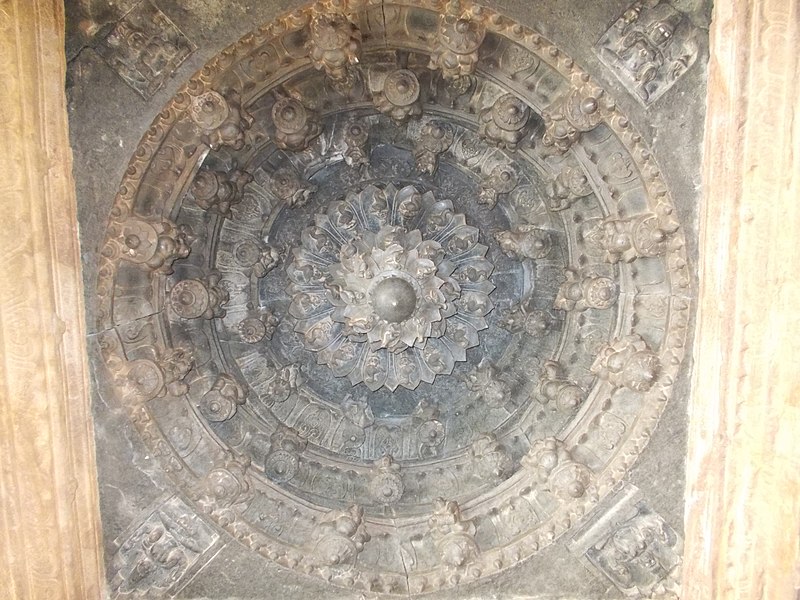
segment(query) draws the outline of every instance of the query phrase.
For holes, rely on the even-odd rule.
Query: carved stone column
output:
[[[711,52],[704,175],[705,197],[700,213],[700,299],[694,352],[695,364],[690,416],[684,587],[684,598],[794,599],[800,580],[797,569],[800,522],[800,447],[796,440],[800,424],[800,379],[796,362],[800,349],[800,280],[797,273],[800,250],[796,233],[800,224],[800,95],[798,78],[799,0],[756,0],[749,2],[716,2],[711,30]]]
[[[7,598],[99,598],[101,569],[97,491],[88,394],[83,298],[77,237],[76,203],[72,174],[64,91],[65,69],[63,4],[56,0],[0,0],[0,138],[3,142],[0,154],[0,256],[0,457],[0,596]]]

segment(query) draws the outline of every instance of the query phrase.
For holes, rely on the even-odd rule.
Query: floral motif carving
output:
[[[385,505],[396,504],[402,497],[404,490],[404,486],[402,478],[400,474],[400,465],[396,464],[390,454],[376,461],[375,466],[377,472],[370,481],[369,486],[370,496],[378,503]]]
[[[614,341],[601,349],[591,368],[592,372],[616,387],[625,387],[634,391],[644,392],[650,389],[657,379],[661,371],[661,362],[659,358],[638,334],[630,334]]]
[[[516,170],[510,165],[502,163],[495,166],[488,177],[483,180],[478,200],[479,203],[485,206],[489,209],[493,209],[496,205],[500,197],[512,192],[517,186],[518,182],[518,176]]]
[[[472,444],[470,449],[473,471],[480,478],[487,481],[498,481],[506,478],[511,474],[513,467],[513,460],[508,452],[492,433],[483,433]]]
[[[243,511],[254,496],[250,483],[247,471],[250,465],[250,459],[246,457],[237,457],[228,452],[205,477],[202,482],[202,487],[199,491],[198,504],[204,512],[212,515],[224,526],[236,521],[236,513]]]
[[[322,128],[318,121],[316,114],[302,104],[299,100],[293,98],[281,97],[275,103],[272,110],[272,120],[275,127],[275,134],[274,141],[277,147],[287,151],[300,152],[306,149],[312,141],[321,134]]]
[[[545,130],[542,140],[543,145],[558,154],[563,154],[568,150],[579,140],[581,133],[590,131],[599,125],[603,117],[603,108],[600,102],[603,91],[598,88],[584,86],[579,88],[575,88],[543,111]]]
[[[244,171],[237,169],[227,172],[203,168],[197,174],[191,185],[191,194],[198,206],[208,211],[217,213],[224,217],[231,217],[231,207],[241,201],[245,186],[253,180],[252,175]]]
[[[250,344],[254,344],[266,339],[271,339],[280,321],[271,310],[267,310],[260,314],[248,316],[239,323],[238,328],[239,333],[243,341]]]
[[[316,186],[307,182],[301,180],[293,169],[286,167],[278,168],[270,177],[269,182],[271,192],[287,205],[291,207],[302,207],[307,203],[316,190]]]
[[[272,433],[270,452],[266,455],[264,471],[267,477],[278,483],[290,482],[297,474],[300,462],[300,456],[308,444],[307,440],[299,436],[295,430],[283,427]]]
[[[246,240],[237,245],[233,250],[234,259],[239,265],[247,269],[258,278],[264,277],[275,268],[279,264],[283,257],[283,253],[275,246],[268,244],[261,244],[254,241]]]
[[[184,319],[193,319],[198,318],[209,319],[225,317],[226,312],[223,306],[229,299],[229,292],[220,285],[221,277],[219,273],[212,272],[207,277],[196,279],[187,279],[179,281],[170,291],[169,298],[170,305],[177,315]]]
[[[519,333],[523,332],[534,337],[542,337],[551,331],[553,327],[553,318],[548,312],[535,308],[531,301],[524,301],[515,304],[503,311],[500,326],[512,333]]]
[[[315,67],[319,70],[324,70],[325,74],[334,84],[342,89],[346,89],[352,86],[354,76],[352,65],[358,64],[361,47],[361,32],[344,14],[323,12],[313,14],[309,26],[309,39],[306,45],[311,59]]]
[[[574,460],[571,452],[562,441],[552,438],[535,441],[521,461],[523,467],[531,470],[542,489],[564,499],[583,497],[591,485],[593,479],[591,470],[584,465]]]
[[[345,146],[344,156],[345,162],[349,165],[365,165],[369,163],[369,129],[363,124],[354,120],[346,125],[343,139]]]
[[[631,262],[638,258],[660,256],[666,253],[670,236],[678,230],[678,223],[670,217],[660,217],[655,214],[647,213],[625,219],[617,219],[609,218],[599,222],[589,229],[587,237],[590,243],[597,245],[606,252],[606,260],[611,263],[624,262]]]
[[[559,172],[549,186],[547,192],[547,197],[548,207],[554,211],[561,211],[570,207],[574,202],[591,194],[592,190],[589,184],[588,178],[581,168],[576,167],[566,167]]]
[[[217,150],[224,146],[237,150],[244,148],[245,142],[245,132],[253,125],[254,117],[242,107],[240,94],[234,90],[227,91],[224,96],[216,91],[210,90],[192,98],[191,104],[189,108],[189,116],[202,132],[200,139],[213,150]]]
[[[582,404],[586,397],[586,392],[574,382],[565,378],[563,366],[554,361],[546,361],[543,366],[543,370],[537,388],[537,400],[543,404],[553,403],[558,410],[566,412],[574,410]]]
[[[332,510],[321,520],[312,533],[313,540],[309,548],[312,555],[310,559],[315,566],[331,566],[353,564],[370,538],[363,522],[363,509],[356,504],[345,510]]]
[[[202,414],[211,422],[221,422],[229,419],[234,416],[239,406],[244,404],[246,400],[246,393],[243,387],[233,376],[223,373],[218,375],[210,390],[200,400],[199,407]]]
[[[414,157],[416,161],[417,169],[421,172],[432,176],[438,167],[438,156],[446,151],[452,144],[454,140],[454,133],[452,128],[447,123],[438,121],[428,121],[422,128],[420,132],[420,136],[414,148]]]
[[[185,225],[178,226],[167,220],[151,222],[137,217],[131,217],[121,221],[111,223],[109,227],[109,237],[103,249],[103,256],[109,259],[121,258],[158,274],[168,275],[172,273],[175,260],[188,257],[194,236],[190,227]]]
[[[541,259],[547,257],[553,249],[553,241],[552,234],[548,231],[532,225],[521,225],[508,230],[499,232],[494,235],[504,254],[511,258],[519,260],[530,259]]]
[[[480,20],[461,13],[458,2],[450,2],[447,11],[440,15],[439,26],[430,62],[429,68],[441,70],[443,78],[450,81],[474,74],[479,58],[478,51],[486,35],[486,28]]]
[[[413,117],[418,117],[423,113],[420,101],[420,85],[416,74],[408,69],[398,69],[387,74],[383,80],[382,86],[373,96],[373,101],[377,110],[393,119],[396,123],[401,124],[406,122]]]
[[[180,347],[161,350],[157,348],[150,348],[155,360],[140,358],[111,366],[115,373],[115,381],[138,399],[146,401],[167,395],[180,396],[188,392],[188,385],[183,381],[194,366],[194,361],[191,351]]]
[[[567,279],[561,284],[554,304],[554,308],[568,311],[572,310],[579,311],[590,309],[608,309],[616,303],[619,292],[617,283],[611,278],[595,275],[579,275],[575,269],[566,269],[565,274]]]
[[[509,384],[501,378],[501,372],[485,357],[481,362],[466,375],[464,379],[467,389],[471,392],[470,397],[475,402],[481,402],[492,408],[497,408],[503,406],[510,396],[511,389]]]
[[[422,195],[410,186],[397,191],[392,185],[382,190],[372,185],[359,194],[332,204],[302,236],[303,247],[294,249],[294,259],[288,270],[292,300],[289,311],[307,349],[318,352],[318,362],[329,365],[336,376],[348,376],[353,384],[364,382],[369,389],[406,387],[412,389],[422,381],[432,381],[437,374],[451,372],[455,361],[466,360],[466,349],[477,344],[477,330],[486,327],[484,317],[493,307],[488,295],[495,287],[487,279],[493,268],[484,256],[488,248],[478,243],[478,230],[466,224],[463,215],[453,213],[452,202],[436,201],[431,192]],[[408,229],[403,225],[419,214],[424,205],[427,214],[419,229]],[[459,314],[470,314],[470,319],[450,319]],[[364,222],[358,215],[370,214],[370,221]]]
[[[524,136],[530,113],[530,108],[521,100],[512,94],[505,94],[496,100],[492,106],[481,110],[479,117],[479,131],[482,136],[499,147],[513,151],[517,149]]]
[[[463,518],[459,505],[455,501],[438,498],[434,504],[434,511],[428,522],[430,533],[435,545],[441,563],[450,568],[456,568],[463,567],[472,562],[479,556],[479,549],[475,539],[476,527],[474,522]]]

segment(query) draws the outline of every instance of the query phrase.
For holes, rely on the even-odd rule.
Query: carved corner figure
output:
[[[400,474],[400,465],[396,464],[391,455],[387,455],[375,462],[375,467],[378,471],[372,478],[369,484],[369,492],[372,499],[377,503],[385,505],[395,504],[400,501],[404,491],[404,486],[402,478]]]
[[[575,88],[565,96],[557,100],[542,112],[545,128],[542,140],[544,147],[555,154],[562,154],[568,151],[580,138],[581,133],[590,131],[599,125],[603,117],[603,108],[600,102],[604,90],[587,86]]]
[[[317,119],[316,114],[304,106],[300,101],[293,98],[282,97],[277,100],[272,109],[272,120],[275,127],[275,133],[274,140],[277,147],[284,150],[295,152],[300,152],[306,149],[312,141],[321,134],[322,128]]]
[[[632,334],[614,341],[602,348],[591,368],[591,372],[610,383],[616,387],[625,387],[631,390],[642,392],[649,390],[657,379],[661,371],[661,363],[659,358],[638,334]]]
[[[498,164],[492,170],[489,176],[483,181],[480,193],[478,199],[478,203],[485,206],[490,210],[494,208],[501,197],[511,192],[517,187],[518,181],[518,176],[516,171],[512,166],[505,164]]]
[[[442,564],[450,568],[456,568],[463,567],[475,560],[479,554],[479,549],[475,540],[476,528],[474,521],[463,518],[458,502],[439,498],[435,501],[433,514],[428,521],[429,530]]]
[[[540,378],[537,390],[537,399],[543,404],[553,403],[558,410],[565,412],[571,411],[580,406],[586,397],[586,392],[574,382],[565,378],[563,368],[559,363],[552,361],[546,361],[543,366],[543,373]]]
[[[574,202],[591,194],[592,190],[590,186],[586,175],[580,167],[566,167],[559,172],[550,184],[546,193],[548,206],[552,211],[561,211],[570,207]]]
[[[470,448],[473,471],[479,478],[488,482],[495,482],[505,479],[513,472],[513,461],[508,452],[496,438],[493,433],[484,433],[474,440]]]
[[[236,413],[238,407],[246,402],[246,393],[243,387],[233,376],[223,373],[218,375],[210,390],[200,399],[199,405],[200,411],[206,419],[212,422],[223,422],[233,417]]]
[[[504,254],[510,258],[519,260],[530,259],[542,259],[548,256],[553,248],[553,240],[552,235],[549,231],[530,225],[521,225],[509,230],[502,231],[495,234],[495,238]]]
[[[206,278],[180,280],[171,290],[169,296],[170,305],[177,315],[184,319],[190,319],[201,318],[205,319],[222,318],[227,314],[223,306],[229,299],[229,293],[224,287],[220,286],[221,278],[220,273],[212,272]]]
[[[309,547],[309,561],[313,566],[324,567],[329,567],[341,565],[353,565],[366,543],[371,539],[363,523],[363,508],[354,505],[345,510],[332,510],[318,523],[312,534],[312,541]]]
[[[396,123],[401,124],[412,118],[421,116],[422,110],[420,99],[420,86],[417,76],[413,71],[406,69],[398,69],[387,74],[383,80],[381,88],[373,94],[373,101],[377,110],[393,119]]]
[[[602,36],[595,47],[600,58],[642,103],[646,105],[655,101],[679,79],[692,65],[698,56],[699,46],[697,40],[698,31],[685,14],[678,11],[667,1],[636,1]]]
[[[301,207],[306,205],[311,197],[316,192],[317,187],[307,181],[302,181],[295,171],[287,167],[283,167],[276,170],[269,178],[269,188],[271,192],[283,202],[290,207]]]
[[[452,127],[447,123],[436,121],[430,121],[422,127],[419,138],[414,149],[414,156],[417,168],[421,172],[433,176],[438,167],[438,156],[450,148],[454,140],[454,133]]]
[[[535,442],[521,461],[522,466],[530,470],[543,490],[548,491],[565,500],[583,497],[587,492],[593,481],[592,472],[588,467],[574,460],[572,455],[563,442],[554,438],[547,438]]]
[[[217,213],[224,217],[232,217],[231,207],[241,201],[245,186],[253,180],[252,175],[242,170],[234,169],[229,172],[201,168],[192,183],[190,190],[196,204],[207,211]]]
[[[501,379],[500,371],[487,359],[485,358],[464,377],[465,384],[470,393],[471,399],[476,402],[482,402],[493,409],[503,406],[511,394],[511,388],[509,384]]]
[[[431,56],[429,68],[441,70],[443,78],[448,81],[455,81],[474,74],[479,58],[479,49],[486,35],[486,29],[483,23],[478,19],[462,13],[458,2],[450,2],[448,10],[440,15],[439,26]]]
[[[624,262],[631,262],[638,258],[646,258],[664,255],[667,251],[670,235],[679,229],[676,221],[670,217],[660,217],[653,213],[646,213],[626,219],[615,219],[609,218],[601,222],[596,236],[602,248],[606,253],[606,260],[611,263]]]
[[[238,92],[232,90],[223,95],[215,91],[208,91],[192,98],[189,113],[191,120],[202,130],[201,141],[213,150],[217,150],[223,146],[227,146],[235,150],[241,150],[245,144],[245,133],[252,125],[255,119],[241,106],[241,98]]]
[[[191,245],[195,238],[191,229],[185,225],[178,226],[167,220],[151,222],[137,217],[131,217],[119,222],[113,222],[109,227],[109,238],[102,251],[104,257],[112,260],[118,257],[158,274],[168,275],[173,273],[173,264],[176,260],[188,257]]]
[[[352,66],[358,63],[361,49],[361,34],[359,30],[344,14],[324,12],[320,13],[315,11],[309,25],[309,39],[305,46],[316,69],[323,71],[337,89],[344,91],[352,87],[355,76]]]
[[[608,309],[616,303],[619,292],[617,284],[612,278],[595,275],[580,275],[573,269],[565,269],[566,280],[561,285],[554,303],[554,308],[567,311],[583,311],[589,309]]]
[[[479,115],[479,133],[490,142],[501,148],[513,151],[517,149],[524,136],[530,113],[530,108],[521,100],[512,94],[505,94],[496,100],[492,106],[482,110]]]

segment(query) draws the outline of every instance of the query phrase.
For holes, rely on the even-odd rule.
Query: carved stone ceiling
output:
[[[295,573],[301,589],[405,596],[470,588],[526,569],[559,569],[547,548],[555,543],[567,548],[576,568],[598,582],[593,597],[657,597],[678,591],[680,564],[680,522],[667,522],[627,480],[667,405],[677,402],[674,383],[684,377],[694,287],[687,256],[686,217],[638,125],[623,108],[634,102],[639,117],[694,66],[703,37],[687,16],[665,2],[636,3],[605,24],[593,50],[608,70],[599,80],[543,35],[489,7],[436,0],[327,0],[266,22],[214,57],[168,100],[134,151],[118,190],[96,266],[95,328],[106,398],[95,414],[103,432],[104,406],[125,414],[119,418],[165,495],[137,509],[130,523],[117,526],[105,497],[110,595],[175,596],[199,570],[235,571],[209,559],[232,538],[253,566],[265,561]],[[95,51],[142,98],[151,98],[196,47],[156,5],[145,0],[101,35]],[[659,443],[661,455],[684,450]]]

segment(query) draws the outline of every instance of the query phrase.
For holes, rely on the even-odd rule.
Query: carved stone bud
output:
[[[348,165],[365,165],[369,164],[369,151],[368,146],[369,134],[369,130],[367,126],[358,122],[350,122],[346,126],[343,139],[345,144],[344,159]]]
[[[215,91],[208,91],[193,98],[189,110],[190,119],[203,131],[200,139],[213,150],[217,150],[224,145],[240,151],[245,145],[245,131],[251,127],[254,121],[253,117],[242,107],[240,95],[235,90],[231,90],[223,96]]]
[[[470,450],[472,461],[473,471],[480,479],[490,482],[505,479],[512,473],[513,462],[507,450],[499,443],[494,434],[486,433],[479,436],[472,444]]]
[[[605,219],[600,225],[595,238],[606,252],[606,260],[611,263],[624,262],[631,262],[638,258],[662,256],[668,249],[669,236],[677,230],[679,224],[669,217],[661,217],[652,213],[646,213],[627,219]]]
[[[585,400],[586,392],[574,382],[564,378],[563,368],[559,363],[552,361],[546,361],[544,365],[537,389],[537,399],[543,404],[554,403],[557,409],[565,412],[574,410]]]
[[[269,188],[271,192],[290,207],[300,207],[305,206],[312,195],[317,190],[316,186],[306,181],[302,181],[292,169],[284,167],[276,170],[269,178]]]
[[[273,481],[280,483],[287,482],[294,478],[299,467],[300,456],[306,448],[308,443],[306,439],[300,437],[295,430],[287,427],[281,427],[274,432],[270,439],[271,443],[270,452],[266,455],[264,471],[267,477]]]
[[[478,199],[478,203],[483,205],[492,210],[496,205],[501,195],[507,194],[514,190],[518,183],[518,176],[515,170],[512,166],[505,164],[498,164],[492,170],[488,178],[483,181],[481,190]]]
[[[221,275],[217,273],[212,273],[201,279],[188,279],[180,281],[171,289],[169,297],[170,304],[177,315],[184,319],[204,318],[205,319],[220,318],[224,317],[226,313],[223,306],[229,299],[228,291],[220,285]]]
[[[250,465],[250,459],[246,457],[236,457],[231,453],[227,453],[225,459],[219,463],[205,476],[198,504],[203,511],[213,515],[219,523],[224,526],[236,520],[236,513],[243,511],[254,496],[251,488],[247,471]]]
[[[495,237],[505,255],[518,260],[531,259],[542,259],[549,255],[553,247],[553,240],[550,232],[531,225],[522,225],[509,230],[498,232]]]
[[[567,209],[577,200],[587,196],[593,192],[584,171],[578,167],[567,167],[562,169],[551,183],[547,192],[547,197],[548,207],[554,211],[559,211]]]
[[[417,169],[421,172],[432,176],[438,167],[438,156],[447,150],[452,145],[454,138],[454,133],[452,127],[447,123],[436,121],[430,121],[421,128],[420,137],[415,146],[414,153]]]
[[[423,113],[420,101],[420,85],[416,75],[413,71],[406,69],[398,69],[388,74],[384,79],[381,89],[373,95],[373,101],[377,109],[382,113],[390,117],[397,123],[404,123],[413,117],[418,117]]]
[[[573,146],[579,139],[582,132],[590,131],[599,125],[603,118],[600,103],[600,97],[604,94],[602,90],[587,87],[574,89],[565,96],[557,100],[542,113],[545,126],[542,142],[545,147],[558,154],[563,154]]]
[[[522,458],[521,463],[523,467],[531,470],[537,482],[543,490],[548,491],[565,500],[583,497],[592,483],[592,473],[589,468],[573,459],[572,455],[563,442],[554,438],[547,438],[535,442],[531,447],[527,455]]]
[[[229,419],[234,416],[239,406],[244,404],[246,400],[246,393],[244,389],[234,377],[224,373],[218,375],[210,390],[201,399],[199,403],[200,412],[211,422],[221,422]]]
[[[369,485],[369,492],[372,499],[378,503],[385,505],[396,504],[402,497],[404,490],[404,486],[402,478],[400,474],[400,465],[395,463],[391,455],[387,455],[375,462],[377,472],[372,478]]]
[[[370,538],[363,524],[363,508],[354,505],[345,510],[332,510],[319,522],[312,533],[312,541],[309,548],[311,565],[320,566],[352,565]]]
[[[179,396],[188,392],[188,385],[183,381],[194,365],[194,360],[190,351],[180,347],[163,350],[152,348],[155,360],[138,359],[122,363],[116,370],[115,379],[122,387],[141,401],[147,401],[169,394],[173,396]]]
[[[260,314],[252,314],[241,321],[238,326],[238,330],[241,337],[242,341],[252,344],[257,343],[265,339],[271,339],[279,323],[279,319],[274,314],[272,310],[267,310]]]
[[[661,372],[661,363],[659,357],[650,349],[645,341],[637,334],[632,334],[614,341],[602,348],[592,366],[590,371],[617,387],[625,387],[631,390],[642,392],[649,390],[655,382]]]
[[[283,253],[276,247],[269,244],[260,244],[253,241],[243,241],[235,247],[233,253],[236,263],[245,268],[250,270],[252,274],[259,278],[264,277],[278,265],[283,257]]]
[[[475,560],[479,554],[479,549],[475,539],[476,527],[473,521],[463,518],[458,502],[438,498],[434,503],[434,511],[428,522],[429,530],[442,564],[450,568],[456,568],[463,567]]]
[[[550,332],[554,324],[552,316],[543,310],[535,309],[530,302],[521,302],[510,307],[503,311],[500,326],[512,333],[519,333],[524,332],[534,337],[542,337]]]
[[[351,65],[358,63],[361,49],[361,34],[358,28],[344,15],[340,13],[317,13],[312,16],[309,26],[309,41],[305,44],[315,68],[323,71],[336,87],[347,88],[352,86],[354,77]]]
[[[479,134],[499,147],[515,151],[525,134],[525,130],[530,114],[530,109],[525,103],[512,94],[505,94],[496,100],[493,106],[483,109],[479,116]]]
[[[467,15],[451,14],[444,13],[440,16],[439,27],[431,57],[429,68],[441,70],[443,78],[447,80],[454,80],[473,74],[479,59],[478,51],[485,37],[486,31],[485,26],[476,19],[471,19]]]
[[[567,311],[571,310],[582,311],[590,308],[595,309],[608,309],[616,303],[619,292],[616,282],[611,278],[595,275],[580,276],[574,269],[565,269],[566,279],[561,285],[554,303],[554,308]]]
[[[287,151],[299,152],[307,148],[312,140],[319,136],[322,130],[315,113],[306,108],[301,102],[293,98],[279,98],[272,109],[272,119],[276,129],[274,140],[277,147]]]
[[[202,168],[198,173],[192,183],[190,191],[197,205],[210,212],[215,212],[224,217],[231,217],[231,206],[241,202],[245,186],[253,180],[253,176],[244,171],[236,169],[229,172],[213,170]]]
[[[482,402],[492,408],[502,407],[505,404],[511,393],[511,389],[508,383],[504,381],[500,378],[500,371],[487,359],[485,358],[464,377],[465,384],[467,388],[471,393],[471,398],[476,402]]]
[[[118,257],[159,274],[170,275],[173,271],[173,264],[175,260],[188,257],[190,250],[190,246],[194,238],[191,228],[184,225],[178,226],[167,220],[151,222],[135,217],[131,217],[119,223],[113,223],[110,227],[110,237],[102,252],[104,257],[112,260]]]

